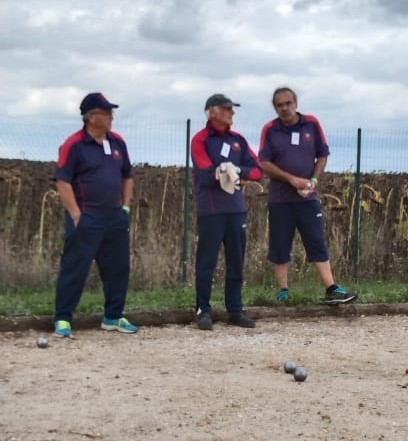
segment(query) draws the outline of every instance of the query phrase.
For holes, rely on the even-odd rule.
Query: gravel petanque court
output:
[[[0,333],[0,441],[68,441],[125,439],[131,441],[217,441],[370,440],[407,441],[408,377],[404,372],[408,366],[408,316],[400,315],[341,318],[259,320],[256,329],[241,329],[217,322],[213,332],[196,330],[195,325],[168,325],[164,327],[142,327],[137,335],[127,335],[99,330],[76,331],[74,339],[58,339],[50,335],[48,348],[38,348],[36,342],[39,335],[47,335],[36,331]],[[293,376],[284,372],[283,365],[288,359],[307,369],[308,378],[302,383],[294,381]]]

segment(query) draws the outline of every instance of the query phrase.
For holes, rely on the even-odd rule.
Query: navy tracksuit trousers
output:
[[[225,304],[228,312],[237,312],[242,310],[242,296],[241,292],[243,280],[243,269],[246,240],[246,213],[230,213],[223,214],[200,216],[198,219],[198,234],[199,238],[197,247],[196,262],[196,293],[197,311],[202,312],[207,312],[211,310],[210,302],[214,271],[216,267],[220,247],[223,242],[225,253]]]
[[[129,215],[124,211],[114,217],[101,217],[83,213],[76,228],[71,218],[66,214],[66,225],[64,249],[56,289],[56,307],[55,320],[64,320],[71,321],[73,313],[79,303],[91,264],[95,260],[102,280],[105,299],[104,311],[107,318],[115,319],[122,317],[128,286],[130,264],[129,259]]]

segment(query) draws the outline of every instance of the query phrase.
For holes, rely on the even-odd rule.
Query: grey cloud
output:
[[[27,22],[29,15],[24,9],[17,5],[16,7],[11,8],[4,2],[0,4],[0,52],[5,51],[17,50],[21,51],[27,48],[33,47],[29,33],[29,29]]]
[[[28,24],[34,13],[23,7],[16,6],[11,8],[1,5],[0,50],[9,54],[15,49],[19,51],[37,51],[40,58],[50,56],[54,58],[56,53],[68,53],[93,56],[116,56],[122,54],[136,59],[157,61],[176,60],[191,56],[197,51],[196,46],[200,44],[200,9],[195,7],[195,3],[187,0],[177,0],[156,2],[152,5],[149,1],[119,2],[120,8],[112,5],[97,12],[92,8],[97,6],[95,2],[84,3],[78,18],[63,14],[59,5],[54,6],[60,14],[58,20],[46,22],[42,27]],[[45,3],[41,2],[43,9]]]
[[[404,20],[408,14],[408,2],[405,0],[295,0],[294,9],[301,10],[306,10],[315,5],[322,4],[329,6],[333,9],[342,14],[353,17],[360,16],[362,17],[367,16],[376,21],[383,22],[387,22],[389,18],[400,19]],[[384,17],[384,11],[386,14]]]
[[[293,5],[294,10],[300,10],[298,11],[307,10],[312,6],[322,3],[323,0],[297,0]]]
[[[235,7],[240,5],[241,4],[247,3],[247,0],[226,0],[226,4],[229,6],[231,6]]]
[[[396,14],[408,15],[408,2],[405,0],[376,0],[376,3],[384,9]]]
[[[344,14],[354,16],[357,14],[363,16],[367,14],[372,17],[380,19],[379,12],[383,11],[398,15],[408,15],[408,2],[405,0],[296,0],[293,5],[293,9],[297,11],[308,11],[312,6],[323,5]]]
[[[109,2],[103,0],[71,1],[31,0],[27,2],[0,1],[0,55],[4,85],[1,95],[3,104],[11,105],[17,101],[23,102],[28,89],[49,89],[101,90],[121,104],[120,116],[139,112],[142,117],[159,114],[164,119],[181,115],[188,117],[195,112],[202,118],[202,102],[210,93],[220,90],[245,103],[239,113],[251,119],[263,104],[269,108],[269,97],[263,92],[281,84],[268,84],[253,91],[248,84],[279,78],[296,89],[302,82],[315,84],[307,93],[320,99],[328,90],[339,107],[342,100],[331,88],[331,74],[347,81],[406,84],[408,80],[408,66],[403,55],[404,31],[392,17],[406,16],[404,1],[388,2],[381,0],[297,0],[294,5],[297,13],[284,16],[278,13],[270,0],[251,2],[240,0],[124,0]],[[332,31],[336,33],[332,43],[319,44],[319,37],[329,39]],[[342,44],[341,35],[355,34],[355,45],[351,38]],[[242,80],[237,87],[236,78],[245,76],[252,78],[247,84]],[[377,33],[391,38],[369,38]],[[315,6],[318,14],[304,12]],[[311,110],[320,111],[317,100]],[[204,90],[195,87],[195,82],[203,85]],[[192,92],[183,94],[183,86]],[[175,111],[174,98],[178,103]]]
[[[151,8],[140,16],[140,21],[139,30],[142,37],[169,44],[189,44],[197,40],[200,29],[199,10],[191,0],[172,0],[152,3]]]
[[[408,85],[408,66],[401,57],[398,49],[394,50],[385,45],[378,47],[374,55],[361,51],[357,51],[352,54],[337,57],[337,68],[339,72],[350,73],[354,79],[363,82],[375,82],[380,83],[395,82],[398,77],[398,83]],[[351,65],[353,65],[353,69],[349,70]],[[382,57],[377,57],[380,52]]]

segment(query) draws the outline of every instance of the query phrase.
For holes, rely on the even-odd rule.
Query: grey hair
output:
[[[281,93],[289,92],[292,94],[296,104],[297,104],[297,96],[295,92],[290,88],[286,86],[285,86],[277,88],[273,93],[272,99],[272,103],[275,108],[275,101],[276,95],[280,94]]]

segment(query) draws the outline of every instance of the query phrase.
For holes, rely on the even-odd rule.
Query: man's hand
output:
[[[315,182],[311,181],[307,181],[307,183],[305,187],[297,190],[298,194],[303,197],[307,197],[311,195],[315,189],[316,186]]]
[[[75,227],[77,227],[79,223],[81,216],[81,214],[78,215],[72,216],[71,217],[71,218],[73,222]]]
[[[310,183],[311,182],[307,179],[295,176],[292,176],[289,181],[290,184],[297,190],[302,190],[307,189]]]

